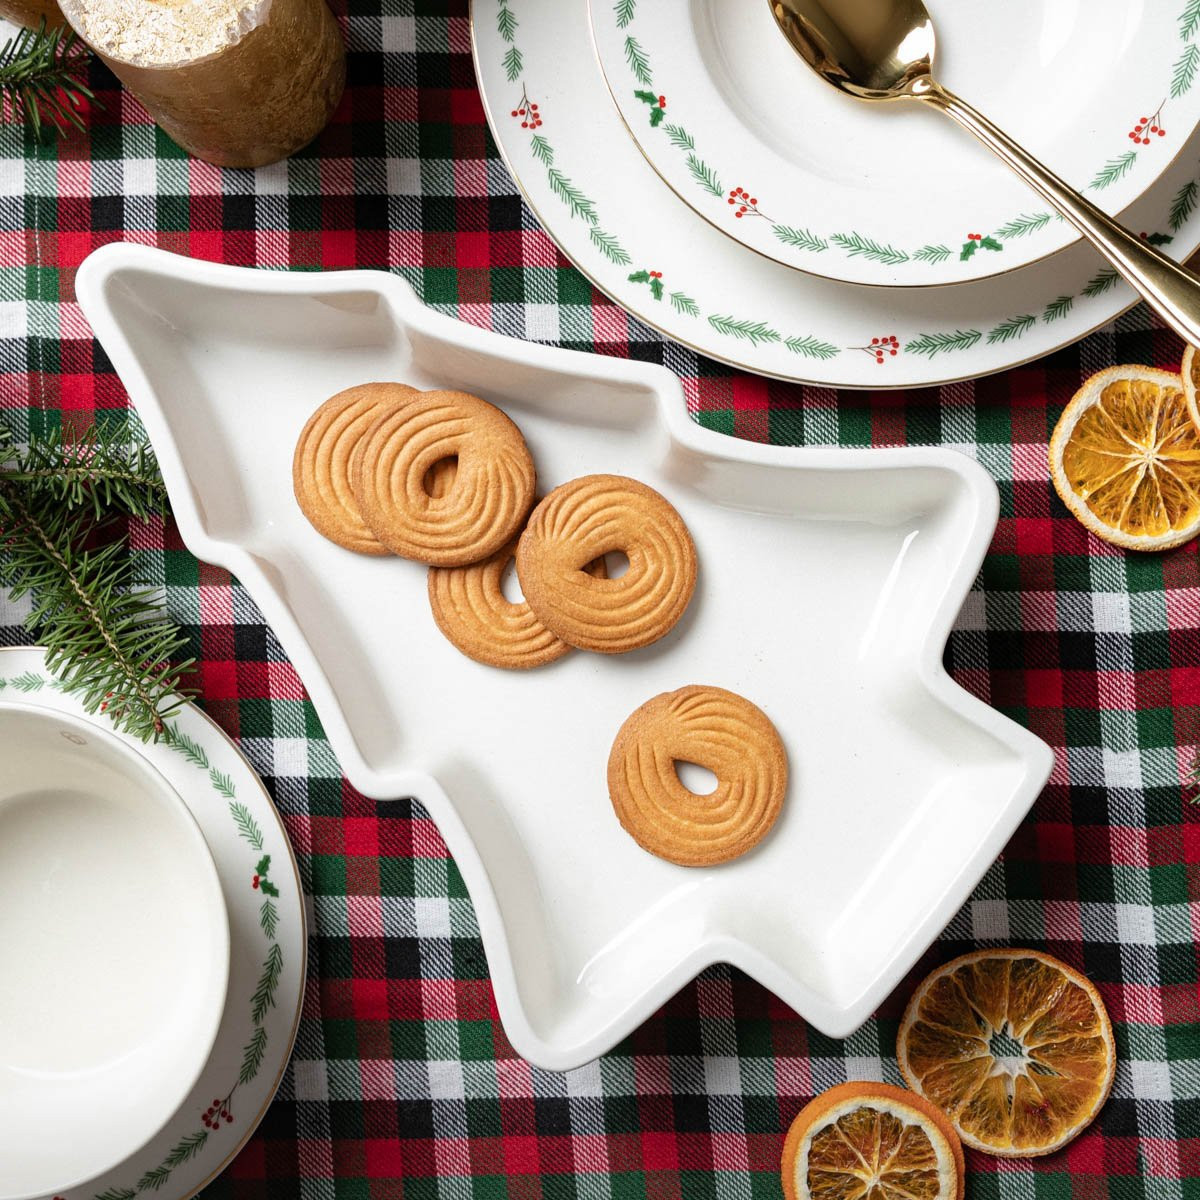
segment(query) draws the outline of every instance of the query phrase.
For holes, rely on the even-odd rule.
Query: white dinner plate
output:
[[[924,286],[982,279],[1032,263],[1078,240],[1078,234],[976,140],[927,105],[866,103],[836,92],[801,61],[778,30],[766,0],[589,0],[598,57],[618,108],[648,162],[690,207],[734,239],[784,264],[830,278],[866,284]],[[999,11],[992,0],[928,0],[938,39],[936,75],[1111,215],[1121,213],[1162,176],[1200,119],[1200,16],[1187,0],[1013,0]]]
[[[150,745],[114,730],[105,715],[87,714],[76,699],[60,689],[38,648],[0,648],[0,699],[7,703],[53,710],[112,734],[154,767],[178,793],[199,826],[217,868],[229,919],[230,953],[227,1001],[213,1048],[197,1082],[175,1114],[152,1140],[114,1169],[60,1194],[62,1200],[131,1200],[136,1194],[153,1196],[158,1200],[188,1200],[233,1159],[254,1131],[276,1091],[291,1052],[299,1020],[306,963],[306,914],[297,865],[280,818],[255,771],[225,734],[193,704],[182,707],[171,719],[172,737]],[[47,1154],[58,1153],[52,1129],[47,1139]]]
[[[946,288],[865,288],[800,273],[744,248],[686,206],[646,162],[613,104],[592,46],[586,0],[472,0],[472,28],[477,73],[494,137],[528,203],[561,249],[597,287],[647,324],[697,351],[748,371],[822,385],[877,388],[927,386],[1002,370],[1070,344],[1130,306],[1136,297],[1088,246],[1080,244],[1019,271]],[[1183,259],[1200,243],[1200,134],[1193,134],[1179,159],[1127,215],[1134,229],[1167,241],[1166,250]],[[537,103],[539,127],[530,130],[526,114]]]
[[[303,679],[350,782],[372,798],[415,797],[429,809],[462,872],[476,909],[502,1021],[516,1050],[539,1065],[567,1069],[605,1052],[708,964],[726,960],[748,971],[826,1033],[843,1037],[864,1020],[961,906],[1033,802],[1052,765],[1049,747],[951,682],[941,662],[947,634],[985,553],[999,512],[995,483],[969,458],[943,448],[858,451],[757,446],[703,429],[687,418],[680,383],[666,368],[523,343],[427,311],[400,279],[380,272],[283,273],[218,266],[132,245],[94,251],[77,273],[78,300],[152,437],[183,540],[201,559],[228,567],[251,592]],[[407,560],[358,556],[321,538],[292,498],[292,450],[305,420],[331,393],[372,379],[465,390],[503,406],[527,438],[544,490],[585,473],[628,474],[655,487],[678,509],[695,539],[700,563],[696,593],[683,619],[664,640],[629,655],[570,654],[545,668],[511,673],[468,660],[439,633],[429,608],[426,568]],[[715,869],[682,868],[646,853],[619,826],[607,793],[606,764],[617,729],[648,698],[696,682],[746,695],[776,724],[790,757],[790,786],[778,824],[755,851]]]

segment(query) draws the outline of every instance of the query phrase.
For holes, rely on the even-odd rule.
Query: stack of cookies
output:
[[[371,383],[341,391],[318,408],[300,434],[293,461],[294,496],[311,524],[331,542],[366,555],[395,554],[427,565],[429,602],[438,628],[464,655],[490,666],[522,670],[553,662],[574,648],[617,655],[653,643],[673,629],[693,598],[698,559],[690,533],[676,510],[656,490],[628,477],[600,474],[575,479],[537,498],[535,464],[519,429],[501,410],[472,394],[441,390],[422,392],[397,383]],[[766,835],[780,812],[787,784],[787,754],[770,720],[748,700],[719,688],[691,686],[655,697],[635,711],[618,732],[607,767],[610,797],[620,823],[645,850],[684,866],[713,865],[742,855]],[[680,782],[675,765],[684,760],[710,767],[719,782],[712,796],[697,796]],[[501,590],[504,573],[513,560],[525,599],[511,602]],[[621,552],[629,567],[619,578],[609,578],[604,556]]]

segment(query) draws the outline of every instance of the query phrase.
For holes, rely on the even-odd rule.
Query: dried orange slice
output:
[[[1030,1157],[1052,1153],[1077,1136],[1094,1119],[1112,1087],[1116,1060],[1112,1028],[1099,993],[1087,978],[1057,959],[1033,950],[994,950],[967,954],[934,971],[919,987],[907,1006],[896,1042],[900,1071],[913,1089],[943,1109],[966,1144],[997,1156]]]
[[[1049,465],[1054,486],[1064,503],[1087,528],[1105,540],[1128,549],[1162,550],[1177,546],[1200,533],[1200,430],[1189,412],[1182,380],[1177,375],[1143,366],[1124,365],[1103,370],[1086,381],[1062,412],[1049,444]]]
[[[812,1100],[796,1117],[787,1135],[782,1158],[782,1181],[786,1200],[961,1200],[966,1179],[961,1141],[942,1112],[919,1096],[896,1087],[876,1082],[853,1082],[835,1086]]]

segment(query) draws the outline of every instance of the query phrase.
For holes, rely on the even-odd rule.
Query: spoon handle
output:
[[[1121,225],[1068,185],[970,105],[931,80],[928,87],[913,90],[912,95],[946,113],[985,144],[1095,245],[1153,309],[1187,342],[1200,346],[1200,279]]]

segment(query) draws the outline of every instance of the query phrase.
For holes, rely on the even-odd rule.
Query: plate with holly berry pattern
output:
[[[632,138],[657,173],[695,213],[744,245],[788,266],[830,278],[874,285],[932,286],[985,278],[1035,262],[1077,241],[1080,235],[974,139],[926,104],[865,104],[830,88],[799,58],[778,30],[766,0],[590,0],[591,31],[608,87]],[[1131,4],[1126,0],[1061,0],[1051,5],[1022,0],[998,10],[986,0],[929,0],[938,36],[938,79],[981,110],[1105,211],[1118,215],[1162,177],[1200,120],[1199,9],[1194,0]]]
[[[219,727],[192,704],[173,715],[167,734],[154,745],[115,731],[104,714],[88,714],[77,700],[63,691],[47,668],[41,648],[0,648],[0,695],[6,702],[52,709],[101,726],[147,759],[183,799],[205,836],[223,888],[230,926],[230,969],[227,1004],[213,1049],[195,1088],[157,1136],[114,1170],[71,1190],[55,1200],[131,1200],[143,1194],[162,1200],[188,1200],[226,1167],[256,1128],[278,1087],[297,1033],[306,967],[306,914],[297,865],[280,817],[254,769]],[[54,1131],[47,1130],[46,1155],[55,1154]]]
[[[595,286],[651,327],[698,352],[745,370],[813,385],[873,388],[931,386],[1004,370],[1071,344],[1134,304],[1136,296],[1088,245],[1076,244],[1024,269],[947,287],[901,288],[860,286],[800,272],[747,249],[683,203],[641,154],[612,101],[592,40],[587,0],[473,0],[471,14],[476,71],[492,131],[509,169],[546,232]],[[1195,132],[1163,177],[1124,214],[1128,223],[1179,260],[1200,245],[1200,134]],[[1181,80],[1200,70],[1200,0],[1167,0],[1181,35]],[[1148,19],[1145,3],[1129,5],[1129,20]],[[1073,13],[1081,4],[1065,0],[1044,9]],[[636,17],[648,0],[638,0],[630,7]],[[1005,254],[981,248],[972,256]],[[1134,121],[1147,113],[1135,104]],[[978,225],[963,233],[988,233]]]

